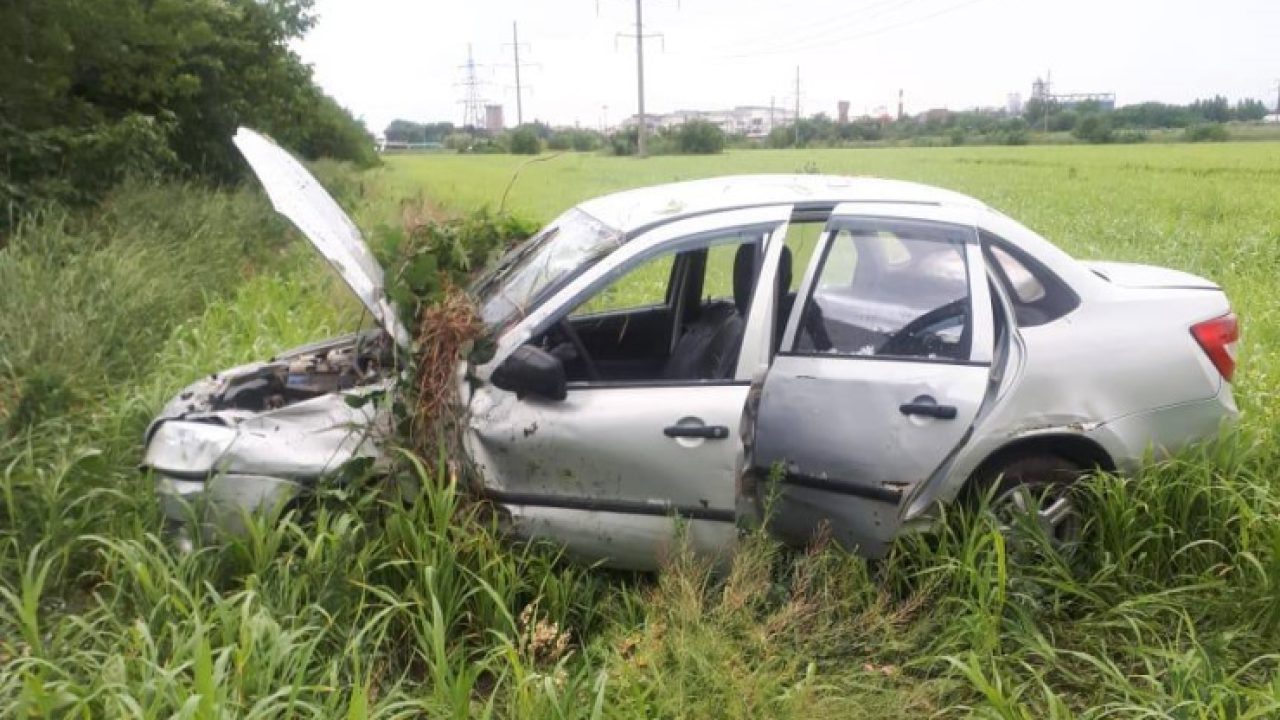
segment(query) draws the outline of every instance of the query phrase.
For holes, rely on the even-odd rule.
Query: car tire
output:
[[[977,492],[971,499],[987,498],[989,508],[1005,528],[1012,529],[1019,524],[1015,519],[1015,513],[1035,513],[1032,521],[1038,524],[1051,544],[1058,550],[1068,549],[1079,542],[1083,523],[1078,511],[1078,505],[1072,498],[1074,485],[1087,472],[1081,465],[1056,455],[1037,454],[1014,457],[982,472],[972,486]]]

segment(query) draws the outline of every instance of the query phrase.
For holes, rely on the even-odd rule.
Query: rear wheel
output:
[[[1062,457],[1051,455],[1032,455],[1014,458],[983,474],[976,486],[981,491],[990,493],[990,508],[1008,534],[1016,532],[1018,528],[1038,527],[1054,547],[1060,550],[1071,547],[1079,541],[1083,524],[1074,495],[1075,482],[1084,474],[1084,468]]]

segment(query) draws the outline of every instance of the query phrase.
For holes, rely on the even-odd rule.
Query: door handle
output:
[[[918,400],[900,405],[898,410],[904,415],[925,416],[945,420],[951,420],[957,418],[957,408],[952,405],[940,405],[935,402],[921,402]]]
[[[711,426],[701,425],[673,425],[664,428],[663,432],[665,436],[673,438],[685,437],[692,438],[717,439],[726,439],[729,435],[729,427],[718,425]]]

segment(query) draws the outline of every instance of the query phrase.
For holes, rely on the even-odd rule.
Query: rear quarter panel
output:
[[[1228,313],[1230,305],[1222,291],[1206,289],[1129,289],[1101,283],[1086,296],[1077,310],[1047,325],[1020,329],[1016,334],[996,399],[976,423],[972,440],[947,469],[936,495],[920,494],[907,505],[907,518],[924,512],[936,500],[951,500],[984,460],[1011,443],[1037,435],[1079,435],[1100,444],[1120,469],[1136,468],[1146,450],[1174,451],[1188,439],[1188,426],[1177,419],[1185,414],[1209,436],[1216,425],[1213,419],[1235,414],[1229,388],[1190,333],[1190,325]],[[1162,427],[1179,431],[1163,438]]]

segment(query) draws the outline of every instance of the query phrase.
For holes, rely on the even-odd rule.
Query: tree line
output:
[[[26,209],[49,201],[77,204],[92,202],[127,175],[144,175],[194,178],[219,183],[235,181],[244,172],[230,141],[237,125],[259,128],[306,158],[331,157],[368,164],[377,162],[373,140],[361,123],[316,85],[310,69],[288,46],[314,25],[313,0],[114,0],[105,3],[74,0],[11,0],[0,4],[0,200],[0,228]]]
[[[763,139],[731,136],[712,123],[698,120],[652,132],[647,149],[652,154],[716,154],[727,147],[803,148],[890,144],[957,145],[968,143],[1019,145],[1031,143],[1038,131],[1069,133],[1078,141],[1092,143],[1142,142],[1152,130],[1183,130],[1182,139],[1193,142],[1229,140],[1225,122],[1257,122],[1268,115],[1268,106],[1256,99],[1243,99],[1233,103],[1220,94],[1184,105],[1150,102],[1110,109],[1091,101],[1066,105],[1031,99],[1021,114],[990,110],[932,111],[901,119],[861,118],[841,123],[823,113],[773,128]],[[579,128],[554,128],[539,121],[494,134],[445,122],[429,123],[395,120],[384,131],[388,142],[418,144],[433,143],[458,152],[532,154],[545,150],[602,151],[617,155],[634,155],[638,146],[636,127],[625,127],[606,134]]]

